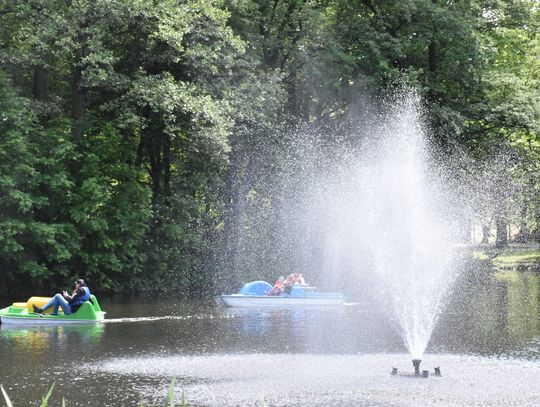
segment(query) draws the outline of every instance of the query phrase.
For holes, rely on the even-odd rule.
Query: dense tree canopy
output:
[[[537,0],[455,1],[433,0],[171,0],[155,1],[137,0],[3,1],[0,5],[0,268],[3,276],[0,293],[22,286],[46,288],[80,275],[103,289],[124,290],[167,286],[200,292],[220,279],[234,284],[241,272],[263,262],[271,271],[282,248],[254,243],[279,241],[272,230],[258,228],[260,218],[280,222],[284,194],[295,194],[294,186],[282,184],[284,179],[301,181],[307,164],[297,155],[300,148],[314,148],[318,142],[330,151],[349,141],[342,130],[368,113],[364,100],[380,98],[404,83],[422,96],[429,114],[431,135],[449,157],[464,152],[474,160],[458,171],[468,174],[469,188],[483,189],[470,211],[487,226],[497,225],[497,244],[505,244],[507,224],[521,225],[520,239],[532,240],[540,238],[540,8]],[[487,170],[492,183],[479,181]],[[308,136],[314,131],[321,135],[317,141]],[[504,184],[505,195],[496,194]],[[255,239],[263,233],[268,239]]]

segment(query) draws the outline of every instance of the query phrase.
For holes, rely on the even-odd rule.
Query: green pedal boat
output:
[[[30,324],[35,325],[70,324],[93,323],[103,321],[105,317],[105,312],[101,308],[95,296],[91,294],[91,300],[84,302],[75,313],[66,316],[59,308],[58,315],[51,315],[52,308],[48,310],[43,314],[37,314],[33,312],[33,305],[40,307],[46,304],[52,298],[42,297],[32,297],[26,302],[16,302],[9,306],[0,310],[0,319],[2,324],[19,325],[26,325]]]

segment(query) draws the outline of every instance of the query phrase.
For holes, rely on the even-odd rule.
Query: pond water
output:
[[[418,379],[390,376],[391,368],[412,372],[411,359],[394,324],[369,297],[361,294],[345,307],[322,309],[225,309],[212,302],[200,302],[178,298],[171,294],[100,298],[101,305],[107,312],[107,322],[91,326],[14,328],[0,325],[0,381],[16,406],[36,405],[54,382],[52,405],[59,405],[63,396],[67,406],[130,405],[163,405],[169,383],[176,378],[175,395],[178,403],[184,396],[189,406],[393,406],[442,405],[446,406],[497,405],[536,406],[540,404],[540,341],[539,274],[523,272],[501,273],[473,273],[461,280],[454,296],[435,329],[422,363],[423,370],[441,366],[443,376]]]

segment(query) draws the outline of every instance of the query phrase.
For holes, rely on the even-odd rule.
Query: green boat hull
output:
[[[105,313],[101,308],[95,296],[91,295],[92,302],[88,301],[82,304],[75,313],[68,315],[61,313],[57,315],[45,314],[37,314],[32,311],[30,306],[22,306],[23,303],[16,303],[11,306],[4,308],[0,310],[0,319],[2,324],[21,325],[30,325],[70,324],[93,323],[103,321],[105,317]]]

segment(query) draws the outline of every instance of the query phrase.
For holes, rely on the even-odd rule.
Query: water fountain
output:
[[[416,97],[409,95],[388,114],[383,130],[383,138],[375,166],[377,174],[372,175],[371,182],[364,186],[371,194],[369,206],[376,209],[370,211],[370,234],[375,237],[366,242],[374,258],[377,290],[388,298],[413,362],[416,377],[428,377],[427,371],[420,372],[421,359],[456,275],[453,265],[453,248],[456,242],[446,208],[451,194],[439,177],[442,169],[441,164],[434,159],[422,125],[420,102]]]
[[[365,140],[357,151],[333,162],[324,173],[319,173],[307,196],[313,201],[302,205],[311,228],[324,237],[323,255],[312,262],[310,269],[318,269],[328,280],[353,270],[371,289],[373,295],[396,321],[415,366],[415,376],[420,377],[419,363],[456,275],[453,263],[453,248],[456,241],[451,220],[446,211],[451,193],[440,177],[445,168],[434,158],[434,151],[428,142],[422,121],[420,99],[414,95],[408,94],[394,101],[392,105],[364,135]],[[319,219],[314,227],[313,219]],[[317,261],[325,266],[317,267]]]

